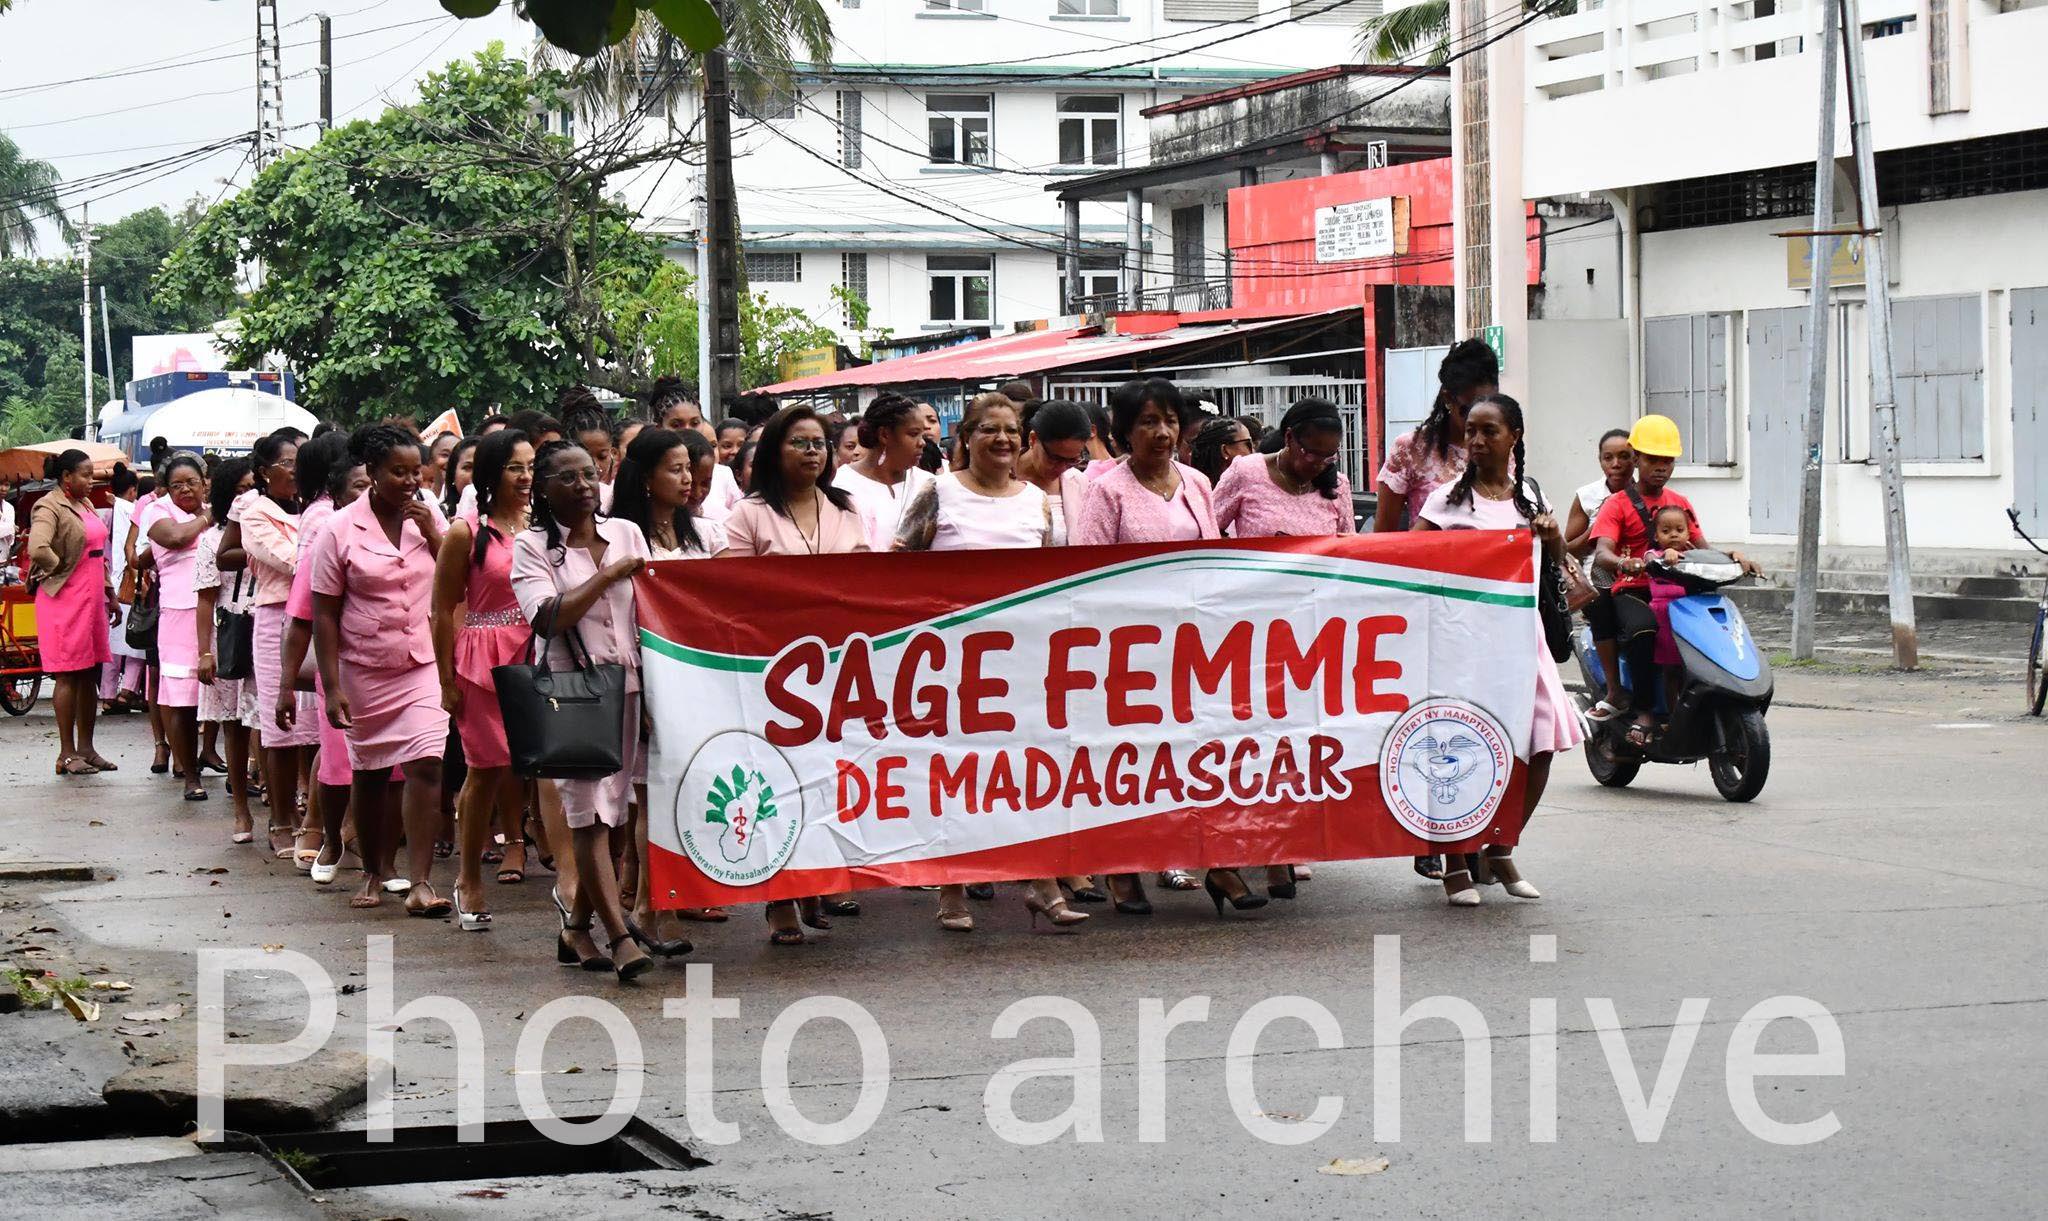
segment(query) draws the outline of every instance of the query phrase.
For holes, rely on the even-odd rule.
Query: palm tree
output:
[[[75,237],[75,233],[58,200],[56,192],[61,180],[57,170],[47,162],[23,156],[17,144],[4,134],[0,134],[0,258],[32,253],[36,246],[35,224],[39,218],[51,221],[67,241]]]
[[[680,98],[697,88],[700,59],[649,12],[639,12],[631,35],[583,60],[544,42],[536,47],[536,66],[569,70],[577,83],[578,108],[589,117],[609,110],[623,116],[630,112],[671,114]],[[722,48],[731,61],[735,93],[743,101],[757,101],[786,87],[799,61],[793,46],[812,64],[830,64],[834,52],[830,19],[821,0],[728,0],[721,6],[727,38]]]
[[[1448,58],[1450,30],[1450,0],[1417,0],[1411,3],[1365,19],[1359,26],[1358,50],[1367,63],[1411,62],[1419,56],[1421,63],[1430,66],[1440,65]]]

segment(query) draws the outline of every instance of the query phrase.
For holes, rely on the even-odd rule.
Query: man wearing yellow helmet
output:
[[[1682,456],[1682,441],[1677,425],[1668,417],[1652,414],[1639,418],[1628,437],[1636,456],[1636,485],[1610,497],[1596,515],[1588,535],[1594,542],[1593,565],[1615,575],[1612,589],[1586,608],[1595,643],[1618,642],[1631,673],[1636,715],[1628,737],[1633,745],[1646,746],[1653,729],[1657,669],[1653,658],[1657,627],[1650,609],[1646,554],[1652,549],[1655,516],[1666,507],[1680,508],[1688,519],[1693,547],[1708,547],[1690,500],[1667,486],[1678,458]],[[1601,722],[1616,715],[1625,704],[1617,665],[1606,666],[1607,693],[1588,716]],[[1756,566],[1732,549],[1727,554],[1753,573]],[[1601,650],[1604,659],[1614,655],[1610,648]]]

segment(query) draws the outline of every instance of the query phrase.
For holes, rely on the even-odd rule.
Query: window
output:
[[[1731,461],[1728,416],[1727,366],[1728,348],[1728,316],[1724,314],[1700,314],[1644,320],[1645,393],[1648,412],[1667,416],[1678,424],[1686,462],[1725,466]]]
[[[1206,227],[1205,209],[1201,204],[1171,209],[1171,222],[1173,227],[1172,248],[1174,280],[1178,284],[1192,284],[1203,280],[1206,267],[1205,233]]]
[[[992,322],[993,255],[933,255],[926,256],[930,306],[930,320],[936,323]]]
[[[736,90],[733,101],[735,108],[741,113],[757,120],[788,120],[796,118],[797,98],[793,87],[783,88],[763,82],[758,86],[762,91],[761,95],[750,99],[743,98]]]
[[[1897,424],[1901,458],[1914,461],[1977,461],[1984,457],[1984,371],[1981,297],[1969,295],[1899,299],[1892,302],[1893,347],[1896,363]]]
[[[986,0],[926,0],[925,11],[984,12],[986,5]]]
[[[1057,0],[1056,14],[1062,16],[1080,16],[1113,17],[1119,15],[1120,0]]]
[[[1251,21],[1258,16],[1259,0],[1164,0],[1163,15],[1169,21],[1206,22],[1227,21]]]
[[[1081,301],[1114,301],[1121,292],[1121,269],[1119,257],[1113,255],[1083,255],[1079,261],[1079,297]],[[1063,254],[1056,260],[1063,293],[1066,280],[1067,259]],[[1070,310],[1077,308],[1079,303],[1071,301],[1067,303]]]
[[[745,272],[749,283],[796,283],[801,281],[801,259],[798,253],[750,253],[745,254]]]
[[[864,252],[844,252],[841,257],[841,280],[844,291],[850,298],[862,302],[869,300],[868,270],[868,255]]]
[[[840,165],[856,170],[862,167],[864,154],[863,139],[864,104],[862,94],[855,90],[839,90],[836,95]]]
[[[1120,97],[1116,95],[1063,96],[1057,102],[1059,157],[1061,165],[1118,165],[1120,160]]]
[[[572,108],[562,107],[554,113],[553,130],[558,134],[568,138],[574,139],[574,113]],[[547,118],[543,117],[543,130],[548,129],[549,125]]]
[[[1290,15],[1302,24],[1353,25],[1382,13],[1383,0],[1342,0],[1336,3],[1331,0],[1291,0]]]
[[[992,94],[929,93],[927,99],[929,158],[935,164],[989,165],[991,161],[990,139]]]

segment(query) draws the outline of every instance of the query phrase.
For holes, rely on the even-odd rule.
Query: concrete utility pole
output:
[[[712,322],[715,310],[711,289],[708,193],[708,170],[698,176],[698,192],[694,204],[696,230],[696,264],[695,297],[698,309],[697,348],[697,379],[702,409],[706,418],[714,422],[721,418],[710,399],[715,376],[713,357]]]
[[[256,40],[257,60],[256,83],[256,139],[254,169],[257,175],[281,154],[283,142],[281,42],[276,0],[256,0]]]
[[[712,377],[700,385],[701,407],[707,419],[716,420],[726,413],[739,394],[739,319],[738,226],[732,170],[730,91],[727,56],[721,47],[704,54],[704,139],[706,170],[708,268],[700,267],[700,273],[709,275],[713,309],[709,318],[700,313],[699,326],[709,330],[713,340]],[[719,0],[713,0],[723,19],[727,6]]]
[[[88,441],[97,440],[97,426],[93,380],[92,295],[91,288],[91,251],[92,233],[89,218],[89,204],[81,205],[81,220],[78,227],[82,254],[82,359],[84,390],[83,438]]]
[[[1807,388],[1808,398],[1804,432],[1806,456],[1803,468],[1795,580],[1792,655],[1807,660],[1814,656],[1820,533],[1832,253],[1837,239],[1827,236],[1834,227],[1835,122],[1837,103],[1839,12],[1832,0],[1823,7],[1818,149],[1815,170],[1813,235],[1809,237],[1810,263]]]
[[[330,17],[323,12],[315,15],[319,30],[319,53],[320,61],[318,71],[320,82],[319,105],[319,130],[323,134],[331,129],[333,120],[333,84],[331,43],[332,37],[332,25]]]
[[[1870,102],[1865,73],[1857,0],[1842,0],[1842,37],[1846,51],[1849,116],[1858,183],[1859,223],[1864,232],[1865,274],[1872,410],[1872,442],[1879,464],[1885,524],[1890,612],[1896,667],[1909,670],[1917,668],[1917,629],[1910,575],[1910,558],[1899,453],[1886,239],[1879,205],[1869,122]]]
[[[115,369],[111,339],[111,327],[109,319],[108,296],[106,287],[102,285],[99,290],[99,299],[101,323],[101,335],[109,385],[109,396],[113,397],[113,391],[117,388],[115,382]]]

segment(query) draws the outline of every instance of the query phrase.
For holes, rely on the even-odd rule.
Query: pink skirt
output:
[[[159,679],[156,703],[164,707],[197,708],[201,686],[197,678],[196,610],[192,608],[179,609],[161,608],[158,635]]]
[[[254,609],[253,641],[258,727],[263,747],[270,749],[314,746],[319,740],[319,726],[323,711],[311,693],[297,692],[297,715],[295,724],[288,729],[276,722],[275,711],[278,694],[289,685],[282,672],[284,634],[288,617],[283,604],[260,605]]]
[[[1537,679],[1531,737],[1531,753],[1553,753],[1574,749],[1584,741],[1585,733],[1575,704],[1563,685],[1557,664],[1539,634]]]
[[[316,715],[319,726],[319,748],[316,758],[316,784],[328,787],[346,787],[353,783],[353,775],[345,731],[334,726],[326,717],[324,685],[316,675],[316,696],[321,707]]]
[[[449,718],[442,706],[436,668],[431,664],[411,664],[394,668],[370,668],[353,666],[343,661],[341,677],[352,723],[346,734],[350,768],[356,771],[383,770],[418,759],[441,758],[449,730]]]
[[[65,583],[61,592],[54,597],[39,589],[34,598],[42,669],[49,674],[64,674],[98,667],[111,659],[107,601],[104,586],[104,559],[95,554],[82,559]]]
[[[511,762],[507,737],[495,689],[479,686],[464,676],[457,675],[457,684],[461,694],[461,702],[455,723],[466,765],[471,768],[490,769],[509,767]]]
[[[625,824],[640,751],[638,731],[641,695],[632,691],[625,696],[624,720],[629,731],[623,735],[623,765],[620,771],[598,780],[561,780],[557,785],[567,824],[572,828],[587,828],[601,824],[607,827],[617,827]]]
[[[203,723],[235,723],[251,728],[255,727],[255,700],[253,680],[216,679],[212,684],[199,684],[198,716]]]

